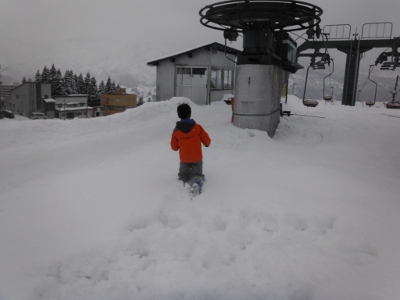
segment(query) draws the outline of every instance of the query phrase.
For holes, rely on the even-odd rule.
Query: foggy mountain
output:
[[[2,66],[2,74],[3,82],[20,81],[24,77],[34,79],[37,70],[42,71],[44,66],[51,67],[53,63],[64,74],[65,70],[72,70],[77,74],[81,73],[85,76],[88,72],[95,77],[98,83],[102,80],[106,81],[109,76],[118,84],[130,87],[135,87],[139,85],[155,85],[155,79],[156,69],[147,66],[146,62],[165,53],[165,48],[148,43],[144,44],[139,42],[135,44],[128,40],[109,42],[105,40],[101,42],[97,40],[79,38],[61,41],[57,43],[53,42],[43,45],[38,46],[10,39],[4,39],[0,46],[0,63]]]

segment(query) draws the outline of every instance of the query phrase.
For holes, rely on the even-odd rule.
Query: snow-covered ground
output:
[[[206,129],[212,139],[211,147],[203,149],[206,180],[203,193],[192,201],[177,179],[179,156],[169,148],[170,137],[177,118],[176,105],[185,99],[176,98],[164,102],[150,103],[111,117],[82,120],[0,120],[0,300],[72,299],[76,300],[185,299],[212,299],[335,300],[339,299],[398,300],[400,291],[400,111],[374,107],[350,107],[321,103],[316,109],[303,107],[299,99],[291,97],[284,109],[297,114],[325,117],[321,118],[297,116],[283,117],[274,138],[270,139],[265,132],[235,128],[230,122],[232,108],[221,101],[208,106],[192,106],[192,117]]]

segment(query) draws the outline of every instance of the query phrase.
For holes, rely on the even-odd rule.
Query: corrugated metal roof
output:
[[[158,62],[164,60],[173,58],[177,56],[178,56],[203,48],[209,50],[211,49],[220,51],[225,53],[236,55],[242,51],[221,44],[217,42],[213,42],[213,43],[204,44],[199,46],[188,49],[184,51],[179,52],[159,58],[148,62],[147,65],[154,66],[158,65]]]

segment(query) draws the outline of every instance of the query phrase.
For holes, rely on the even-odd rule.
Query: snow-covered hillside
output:
[[[284,109],[300,115],[326,117],[318,118],[294,115],[283,117],[273,140],[265,132],[236,128],[230,122],[232,108],[221,101],[208,106],[192,106],[192,117],[208,131],[212,140],[211,146],[204,149],[204,170],[207,180],[202,194],[191,201],[185,189],[177,180],[178,154],[170,149],[170,136],[176,120],[176,105],[186,99],[176,98],[164,102],[152,103],[110,117],[82,120],[0,120],[0,242],[0,300],[72,299],[76,300],[143,299],[214,299],[335,300],[340,299],[395,300],[400,293],[399,271],[400,267],[400,158],[400,111],[391,111],[381,107],[349,107],[322,103],[315,109],[303,107],[299,99],[291,96]]]

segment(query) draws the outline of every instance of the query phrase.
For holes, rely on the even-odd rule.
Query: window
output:
[[[214,68],[211,71],[211,88],[216,89],[222,89],[222,70]]]
[[[224,89],[232,89],[233,87],[233,71],[231,70],[224,70]]]
[[[214,89],[233,89],[233,70],[225,69],[212,68],[211,73],[211,79],[210,77],[211,83],[211,88]]]
[[[177,86],[187,86],[206,87],[208,79],[208,67],[177,67],[176,71],[177,81]],[[216,68],[215,67],[211,69],[210,80],[211,89],[222,90],[229,90],[233,89],[233,70],[228,69]]]
[[[185,67],[178,67],[177,70],[177,77],[178,85],[191,85],[192,83],[191,72],[191,68]]]
[[[207,68],[203,68],[192,68],[192,85],[195,86],[206,86],[207,84]]]

